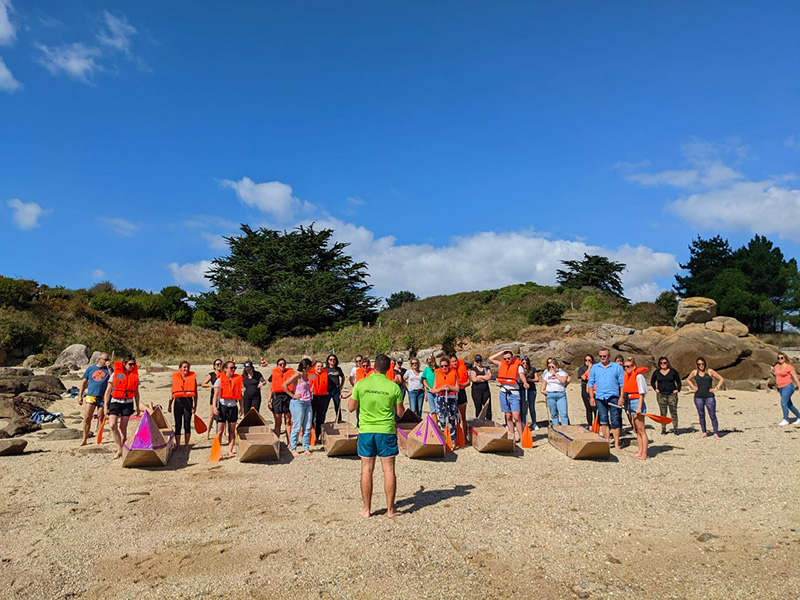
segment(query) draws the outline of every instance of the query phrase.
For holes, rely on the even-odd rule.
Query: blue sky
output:
[[[225,253],[223,235],[235,234],[240,223],[284,229],[312,221],[333,229],[358,260],[366,260],[378,296],[407,288],[422,296],[493,287],[530,280],[551,285],[560,261],[598,252],[626,263],[625,292],[634,300],[650,299],[669,286],[693,236],[723,234],[737,247],[757,233],[766,235],[795,257],[800,239],[800,76],[800,2],[783,2],[261,2],[125,2],[0,0],[0,274],[81,288],[107,278],[119,287],[156,289],[176,283],[193,292],[204,289],[203,273],[212,259]]]

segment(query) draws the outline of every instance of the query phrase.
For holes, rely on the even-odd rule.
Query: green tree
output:
[[[405,303],[415,301],[419,299],[417,295],[410,291],[404,291],[406,290],[392,293],[386,300],[387,306],[388,309],[399,308]]]
[[[656,299],[655,303],[665,314],[665,315],[671,319],[676,314],[679,302],[677,293],[672,290],[663,290]]]
[[[531,309],[528,315],[528,323],[535,325],[553,326],[560,323],[563,315],[566,310],[566,306],[559,302],[547,301],[542,304]]]
[[[566,288],[572,288],[593,287],[610,293],[624,299],[623,288],[620,275],[626,267],[625,263],[616,262],[602,256],[584,254],[584,259],[580,261],[574,260],[560,262],[568,268],[564,270],[557,270],[557,280],[560,285]]]
[[[264,324],[269,339],[286,335],[305,335],[358,323],[375,321],[378,300],[367,295],[371,288],[367,283],[366,262],[356,262],[344,252],[348,244],[331,241],[333,231],[329,229],[315,230],[313,225],[283,232],[262,228],[255,230],[244,224],[240,227],[243,235],[228,237],[229,254],[214,260],[208,274],[213,290],[196,297],[196,308],[204,310],[222,330],[244,336],[254,325]]]
[[[699,236],[689,245],[690,259],[686,264],[679,264],[680,268],[688,271],[688,275],[684,276],[676,275],[674,288],[681,297],[707,296],[710,287],[716,276],[732,264],[732,252],[727,240],[718,235],[706,240]]]

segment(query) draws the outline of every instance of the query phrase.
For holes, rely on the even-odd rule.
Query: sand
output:
[[[78,440],[47,441],[43,432],[31,434],[26,455],[0,458],[0,598],[31,600],[41,598],[503,598],[513,596],[551,598],[798,598],[800,529],[799,427],[777,427],[781,416],[776,392],[719,392],[720,441],[698,438],[698,419],[689,393],[679,396],[683,435],[660,434],[660,426],[650,422],[651,460],[635,460],[635,442],[605,461],[572,461],[548,445],[544,426],[534,437],[534,448],[516,456],[480,454],[468,446],[444,459],[423,460],[397,459],[399,517],[386,519],[380,466],[376,471],[374,518],[360,518],[359,459],[327,457],[322,451],[292,459],[284,447],[280,464],[243,464],[235,460],[209,463],[210,442],[196,435],[191,452],[176,451],[166,469],[124,469],[112,459],[110,431],[101,445],[77,449]],[[143,374],[142,399],[167,406],[170,373]],[[65,413],[68,427],[80,428],[77,400],[64,398],[50,409]],[[570,419],[581,424],[583,411],[577,386],[568,391]],[[208,415],[208,391],[202,392],[199,414]],[[543,426],[547,408],[539,400],[536,411]],[[493,409],[498,416],[497,389],[493,387]]]

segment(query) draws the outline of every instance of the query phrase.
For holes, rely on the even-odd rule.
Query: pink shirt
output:
[[[310,382],[306,381],[301,377],[300,378],[295,385],[295,393],[300,396],[299,400],[305,402],[310,402],[312,399],[312,393],[311,386]]]
[[[780,366],[776,366],[774,370],[776,378],[776,383],[778,388],[782,388],[792,383],[792,375],[795,371],[795,368],[791,365],[785,364],[783,369],[780,369]]]

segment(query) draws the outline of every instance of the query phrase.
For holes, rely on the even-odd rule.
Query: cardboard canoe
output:
[[[130,443],[123,446],[122,466],[127,468],[132,467],[162,467],[167,465],[175,444],[174,431],[168,424],[160,408],[156,407],[145,411],[140,421],[138,429]]]
[[[280,441],[261,414],[255,408],[251,408],[237,426],[238,456],[240,462],[278,461],[280,456]]]
[[[348,422],[344,423],[338,423],[332,422],[322,424],[322,436],[325,449],[327,456],[340,456],[357,455],[357,450],[358,430]]]
[[[396,421],[397,438],[399,451],[405,454],[407,450],[407,442],[409,434],[415,429],[422,419],[411,410],[406,410],[401,418]]]
[[[467,441],[480,452],[514,452],[515,448],[515,443],[513,439],[509,437],[507,428],[499,425],[493,421],[484,419],[473,419],[467,421]]]
[[[442,457],[446,456],[447,450],[444,436],[441,430],[429,414],[408,434],[405,440],[405,454],[410,458],[421,458]]]
[[[551,445],[562,452],[568,457],[574,459],[604,459],[610,456],[609,442],[599,435],[588,430],[582,426],[572,425],[558,426],[550,425],[548,432],[548,439]]]

